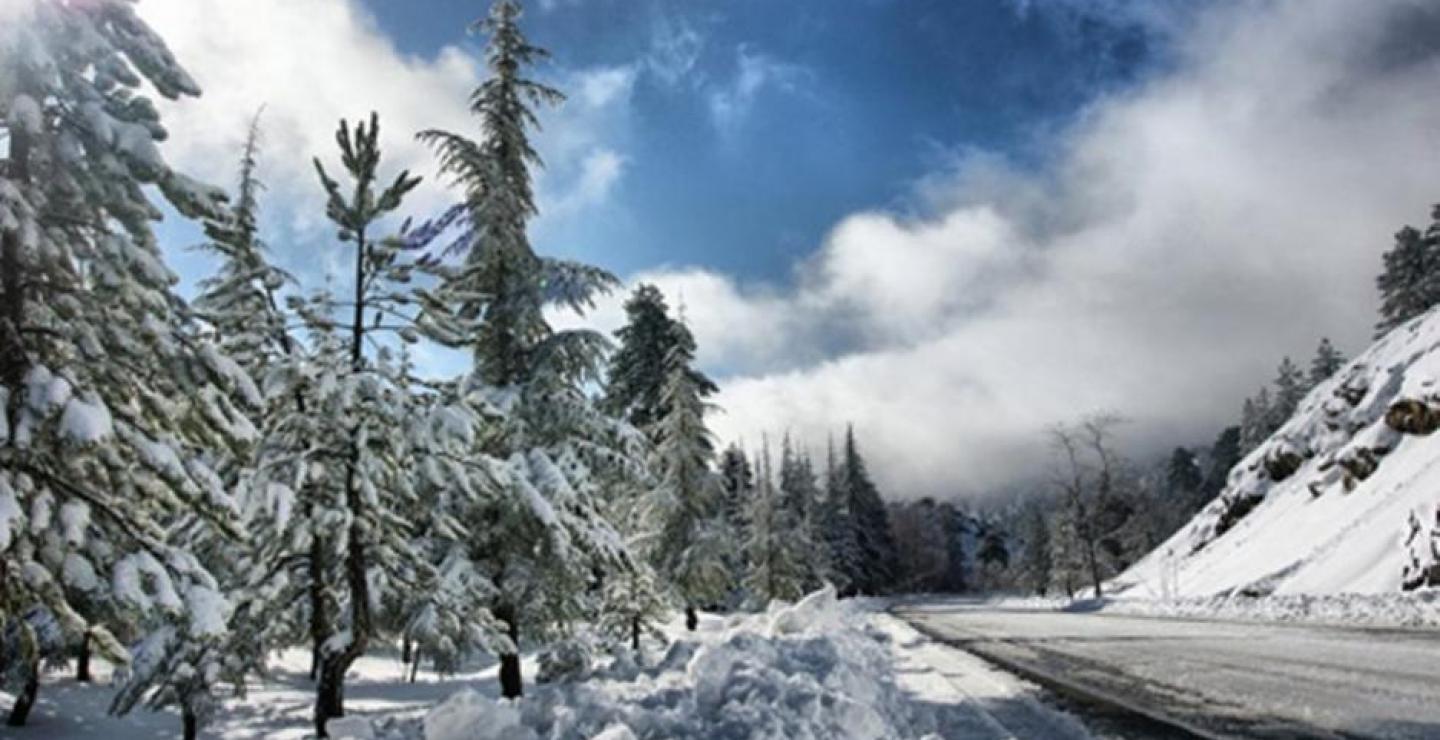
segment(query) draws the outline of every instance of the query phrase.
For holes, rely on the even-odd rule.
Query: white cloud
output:
[[[705,45],[705,38],[692,26],[682,19],[657,13],[653,22],[651,48],[644,60],[645,67],[660,80],[669,85],[677,85],[689,77],[699,60]]]
[[[795,91],[806,74],[803,68],[752,50],[745,44],[736,48],[736,74],[728,83],[711,91],[707,97],[712,122],[718,131],[724,134],[731,134],[746,120],[762,92],[770,88],[782,91]]]
[[[1367,341],[1374,315],[1373,276],[1396,228],[1426,218],[1431,201],[1440,200],[1440,97],[1440,9],[1404,0],[1281,0],[1219,6],[1178,37],[1178,66],[1172,73],[1096,103],[1058,140],[1054,167],[1039,175],[1008,170],[987,156],[963,160],[958,171],[924,182],[924,201],[944,207],[924,220],[863,213],[840,222],[818,253],[797,267],[795,287],[781,292],[738,287],[729,279],[689,269],[644,276],[675,293],[683,288],[704,361],[725,370],[715,427],[723,437],[753,439],[788,428],[814,446],[847,421],[855,421],[878,473],[895,494],[977,494],[1044,469],[1044,426],[1096,409],[1117,409],[1135,420],[1126,429],[1139,452],[1206,441],[1237,416],[1239,400],[1269,378],[1282,354],[1305,360],[1324,334],[1354,352]]]
[[[165,149],[172,162],[191,174],[217,183],[230,184],[244,127],[256,109],[265,106],[262,175],[271,189],[271,206],[286,213],[299,234],[321,233],[321,197],[310,162],[313,156],[334,160],[334,131],[341,116],[351,120],[379,112],[387,171],[406,168],[428,177],[409,203],[414,213],[435,212],[455,197],[435,174],[433,153],[414,138],[422,129],[439,128],[469,135],[479,134],[466,103],[483,70],[476,57],[456,46],[447,46],[428,58],[401,53],[355,0],[143,0],[138,10],[161,34],[204,90],[201,99],[164,103],[162,113],[172,136]],[[553,67],[541,70],[574,96],[561,110],[546,114],[541,141],[551,166],[537,180],[541,204],[593,202],[603,198],[623,171],[612,138],[623,124],[635,73],[626,67],[571,70]],[[465,29],[456,27],[457,41]]]

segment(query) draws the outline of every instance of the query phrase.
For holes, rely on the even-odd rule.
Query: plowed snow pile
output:
[[[1332,378],[1314,389],[1287,423],[1232,471],[1225,491],[1172,538],[1113,581],[1110,592],[1126,598],[1167,599],[1221,595],[1384,594],[1437,584],[1437,508],[1440,498],[1440,386],[1440,312],[1434,311],[1386,335]]]
[[[405,735],[430,740],[538,740],[581,739],[630,740],[637,737],[750,738],[918,738],[934,731],[934,717],[907,697],[897,686],[887,637],[870,625],[869,614],[852,602],[836,602],[834,591],[827,588],[792,606],[777,607],[767,614],[731,618],[711,629],[679,637],[652,665],[615,664],[576,681],[538,686],[517,704],[462,690],[429,712],[420,725]]]

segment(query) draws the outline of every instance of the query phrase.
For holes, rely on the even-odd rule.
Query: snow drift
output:
[[[1393,330],[1308,395],[1288,422],[1232,470],[1223,493],[1165,543],[1111,582],[1111,592],[1119,596],[1158,599],[1193,597],[1393,593],[1440,584],[1437,551],[1440,540],[1440,435],[1433,434],[1440,425],[1440,311],[1433,311]]]
[[[886,635],[872,627],[864,607],[853,602],[837,602],[833,589],[825,589],[793,605],[776,605],[767,613],[706,622],[699,633],[681,633],[663,654],[641,666],[624,658],[575,682],[536,686],[521,702],[508,702],[464,690],[431,710],[409,737],[439,740],[602,738],[620,740],[639,737],[770,738],[871,738],[922,737],[934,731],[934,716],[910,700],[897,685]]]

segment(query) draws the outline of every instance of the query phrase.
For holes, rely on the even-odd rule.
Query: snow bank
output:
[[[1099,605],[1080,601],[1071,608],[1087,609],[1098,606],[1108,613],[1164,617],[1219,619],[1238,621],[1284,622],[1325,625],[1421,628],[1440,628],[1440,591],[1429,590],[1415,594],[1332,594],[1324,595],[1294,594],[1252,598],[1228,595],[1162,600],[1115,599]]]
[[[764,614],[730,618],[713,629],[681,634],[659,658],[642,667],[622,658],[592,673],[582,682],[538,685],[518,704],[462,691],[430,711],[422,723],[424,740],[478,740],[482,738],[591,739],[623,740],[638,737],[790,738],[798,740],[825,738],[904,738],[925,736],[934,720],[898,688],[886,636],[874,627],[862,605],[838,601],[828,588],[792,606],[776,606]]]
[[[525,740],[535,737],[535,733],[522,725],[520,712],[515,702],[488,698],[472,690],[467,689],[456,693],[426,714],[423,723],[423,737],[428,740]]]
[[[1416,564],[1434,563],[1433,553],[1421,551],[1439,541],[1429,532],[1413,532],[1413,522],[1434,523],[1440,500],[1440,435],[1432,434],[1440,423],[1440,311],[1434,311],[1387,334],[1333,377],[1314,389],[1284,426],[1232,470],[1227,486],[1220,496],[1162,546],[1112,581],[1110,592],[1123,597],[1166,600],[1241,594],[1252,597],[1339,594],[1392,594],[1423,583]]]

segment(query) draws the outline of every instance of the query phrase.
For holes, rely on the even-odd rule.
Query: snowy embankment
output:
[[[1435,585],[1440,485],[1440,394],[1440,312],[1434,311],[1389,333],[1305,398],[1294,416],[1233,470],[1222,494],[1174,536],[1110,583],[1107,596],[1181,604],[1221,604],[1267,597],[1277,611],[1345,614],[1380,609],[1416,612],[1401,621],[1427,623],[1436,601],[1421,596],[1409,601],[1394,594]],[[1368,603],[1356,598],[1334,598],[1337,594],[1393,595]]]
[[[407,683],[398,656],[366,656],[355,666],[347,693],[348,716],[331,735],[392,740],[569,740],[645,738],[826,738],[868,740],[953,737],[1008,738],[1044,727],[1044,736],[1087,738],[1077,722],[1044,706],[1034,687],[988,667],[980,660],[931,641],[869,602],[836,600],[832,591],[821,591],[793,605],[776,605],[763,614],[703,618],[696,633],[671,624],[669,645],[654,644],[641,661],[608,660],[567,680],[529,686],[521,702],[500,701],[493,666],[439,679],[423,671],[419,683]],[[104,715],[114,691],[105,684],[76,685],[66,674],[48,676],[33,725],[16,736],[56,740],[178,737],[179,721],[172,713],[137,712],[121,719]],[[314,687],[304,675],[305,653],[293,650],[280,658],[268,680],[252,682],[246,699],[227,700],[206,735],[220,738],[308,738]],[[535,662],[526,660],[526,675],[535,676]],[[0,692],[0,709],[11,698]]]

